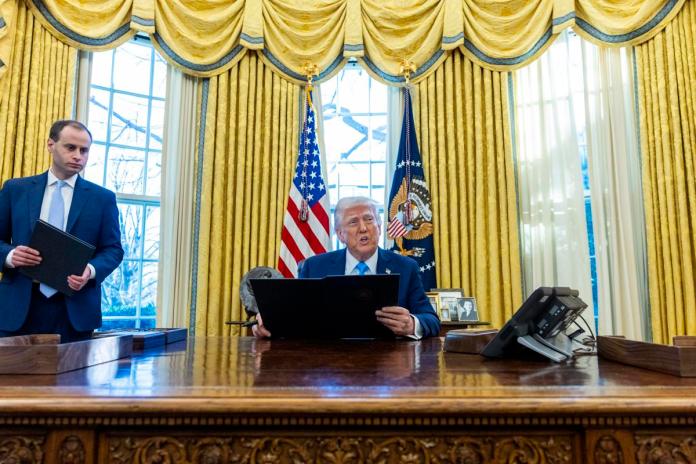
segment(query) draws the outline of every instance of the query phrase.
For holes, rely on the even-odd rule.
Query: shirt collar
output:
[[[355,268],[355,267],[360,261],[353,256],[347,248],[346,250],[346,274],[351,274]],[[378,253],[379,249],[377,249],[372,256],[365,261],[369,269],[370,274],[377,274],[377,269]]]
[[[49,168],[48,172],[48,176],[47,185],[52,185],[56,183],[59,179],[55,176],[51,170]],[[76,181],[78,174],[74,174],[74,175],[64,180],[65,184],[69,186],[74,189]]]

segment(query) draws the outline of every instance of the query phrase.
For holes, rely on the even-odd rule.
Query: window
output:
[[[338,199],[348,196],[365,196],[371,198],[378,203],[378,211],[384,224],[385,189],[388,172],[392,172],[387,167],[388,113],[388,87],[372,79],[367,72],[355,63],[349,63],[332,79],[321,85],[324,140],[326,153],[329,192],[332,216]],[[334,250],[340,247],[337,237],[333,234]]]
[[[94,139],[84,177],[115,192],[119,208],[122,239],[125,254],[122,264],[107,278],[102,287],[103,330],[118,328],[150,328],[155,327],[159,246],[161,169],[165,98],[166,94],[166,63],[155,51],[149,39],[138,37],[111,51],[94,53],[92,59],[88,123]]]

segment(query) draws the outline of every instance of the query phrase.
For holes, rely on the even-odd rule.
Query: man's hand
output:
[[[89,266],[86,266],[81,276],[75,275],[71,275],[67,277],[69,287],[74,291],[78,291],[82,289],[89,280],[91,275],[90,271]]]
[[[375,312],[377,320],[397,335],[404,336],[414,335],[415,329],[415,323],[409,311],[405,308],[398,306],[387,306]]]
[[[252,326],[252,332],[255,337],[260,338],[266,338],[271,337],[271,333],[263,326],[263,322],[260,314],[257,314],[256,317],[257,324]]]
[[[39,264],[42,259],[38,251],[34,249],[27,246],[20,245],[15,247],[12,255],[11,262],[14,267],[26,267],[35,266]]]

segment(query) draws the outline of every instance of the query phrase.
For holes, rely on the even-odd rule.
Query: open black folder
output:
[[[265,327],[269,330],[274,338],[375,338],[394,337],[393,333],[376,320],[375,311],[385,306],[398,305],[399,274],[365,275],[330,276],[319,279],[249,279]]]
[[[95,247],[88,243],[41,220],[37,220],[28,246],[39,251],[42,258],[40,265],[28,267],[21,267],[19,271],[35,280],[48,285],[64,294],[70,296],[75,292],[68,286],[67,279],[68,275],[82,275],[89,260],[93,254]]]

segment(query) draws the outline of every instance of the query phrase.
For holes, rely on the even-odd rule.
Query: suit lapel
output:
[[[43,173],[43,174],[35,176],[32,181],[32,185],[28,193],[28,197],[27,199],[29,203],[28,207],[29,215],[29,231],[33,230],[35,222],[39,219],[45,190],[47,181],[47,173]]]
[[[395,270],[388,268],[391,261],[391,252],[379,248],[378,251],[377,274],[391,274]]]
[[[330,264],[327,275],[345,275],[346,256],[347,250],[345,249],[339,253],[335,253],[334,258]]]
[[[82,208],[88,199],[89,185],[78,176],[76,180],[73,196],[66,226],[66,231],[70,232],[80,214]]]

